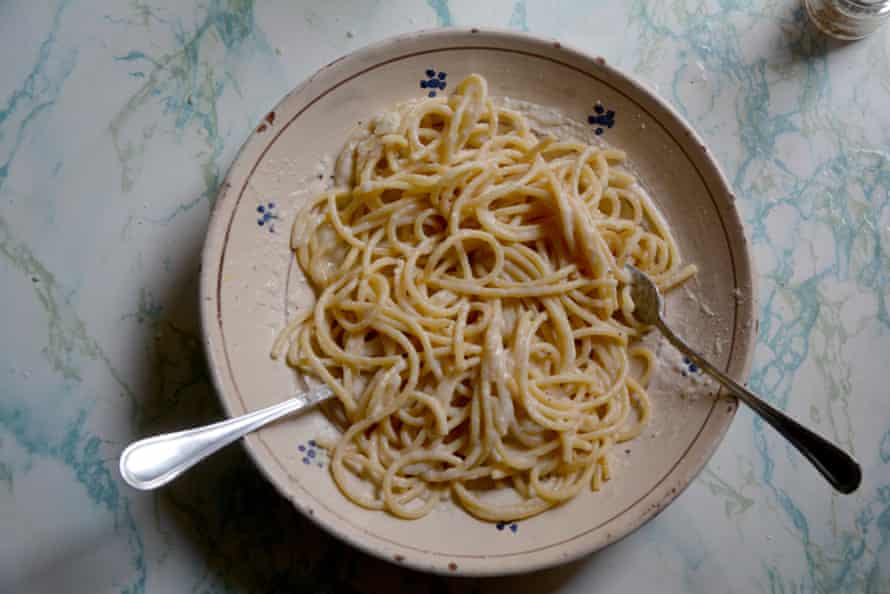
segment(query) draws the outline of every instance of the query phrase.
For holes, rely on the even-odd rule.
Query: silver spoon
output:
[[[332,397],[332,392],[328,387],[322,385],[272,406],[224,421],[197,428],[155,436],[137,441],[127,447],[121,455],[119,468],[122,476],[129,485],[141,490],[152,490],[165,485],[196,464],[220,449],[249,433],[285,416],[289,415]]]
[[[775,429],[802,453],[831,484],[838,491],[845,494],[851,493],[859,487],[862,477],[861,467],[851,456],[832,443],[808,429],[772,406],[721,372],[690,347],[667,326],[662,316],[663,300],[658,288],[646,274],[629,265],[626,268],[631,278],[631,295],[635,305],[634,316],[642,323],[656,327],[672,345],[748,406]]]

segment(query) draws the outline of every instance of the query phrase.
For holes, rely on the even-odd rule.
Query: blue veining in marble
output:
[[[527,13],[527,0],[516,0],[508,24],[510,28],[516,29],[524,32],[528,32]]]
[[[426,2],[430,8],[434,11],[436,17],[437,25],[441,27],[446,27],[454,25],[451,12],[449,5],[448,0],[426,0]]]
[[[23,405],[16,406],[0,401],[0,426],[14,438],[32,457],[57,459],[71,469],[75,479],[95,503],[112,513],[121,530],[126,531],[133,568],[131,581],[120,590],[132,594],[144,592],[146,579],[143,544],[134,518],[119,491],[117,479],[108,469],[100,451],[102,439],[84,430],[88,410],[82,410],[69,422],[63,433],[57,437],[35,432],[31,408]]]
[[[132,63],[143,61],[147,64],[146,80],[112,121],[110,129],[123,171],[121,186],[125,193],[131,189],[142,168],[141,161],[146,141],[156,133],[156,124],[143,125],[141,130],[129,131],[130,123],[135,122],[136,114],[150,109],[159,99],[163,115],[173,118],[172,124],[180,134],[192,129],[200,130],[207,148],[206,155],[202,160],[205,188],[201,195],[179,206],[160,221],[165,223],[205,200],[211,202],[215,199],[222,172],[221,160],[227,131],[220,128],[218,105],[228,85],[233,85],[238,94],[237,79],[231,68],[248,44],[270,57],[273,53],[259,28],[255,26],[253,2],[240,0],[213,0],[208,6],[204,19],[189,28],[179,22],[170,24],[177,48],[156,57],[142,50],[131,50],[115,59]],[[213,61],[213,46],[217,41],[222,43],[225,58],[220,64]],[[147,13],[155,15],[155,11],[146,6]],[[168,22],[160,17],[159,22]]]
[[[38,55],[33,67],[19,88],[15,90],[0,110],[0,189],[1,191],[9,175],[10,168],[25,137],[28,127],[46,110],[52,106],[75,66],[77,59],[77,52],[56,52],[56,37],[60,28],[63,15],[69,2],[60,3],[54,14],[49,33],[41,44]],[[8,140],[11,131],[7,128],[14,128],[14,139]]]
[[[88,332],[83,322],[64,297],[52,274],[35,258],[28,247],[14,238],[6,222],[0,216],[0,256],[30,284],[47,317],[47,345],[43,351],[52,369],[62,380],[61,387],[57,392],[35,391],[29,386],[22,385],[0,398],[0,428],[33,458],[56,459],[71,469],[72,477],[95,504],[103,507],[113,514],[117,525],[127,534],[133,566],[132,580],[124,591],[136,593],[144,591],[146,576],[141,538],[134,519],[120,493],[117,479],[108,468],[101,449],[105,441],[85,428],[93,402],[78,402],[73,399],[73,389],[83,381],[80,369],[86,361],[100,360],[118,383],[122,393],[132,397],[132,391],[96,340]],[[13,476],[8,476],[8,486],[13,493]]]
[[[19,279],[24,278],[34,292],[35,298],[47,315],[46,345],[41,352],[53,371],[67,381],[81,381],[79,366],[84,359],[102,361],[117,383],[120,393],[132,398],[133,391],[95,338],[89,334],[83,320],[79,317],[67,298],[64,289],[59,286],[54,276],[40,261],[26,244],[16,239],[7,221],[0,215],[0,254],[11,268],[19,273]]]
[[[133,62],[134,61],[146,61],[156,67],[160,67],[161,64],[141,51],[131,51],[126,54],[121,56],[116,56],[113,58],[117,61]]]

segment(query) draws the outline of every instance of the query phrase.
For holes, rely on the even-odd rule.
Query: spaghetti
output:
[[[273,357],[285,353],[288,364],[327,383],[340,403],[332,413],[345,431],[331,447],[330,466],[334,481],[348,498],[365,508],[386,510],[402,518],[421,518],[449,494],[471,514],[487,521],[507,521],[529,517],[575,497],[586,484],[596,489],[610,477],[609,452],[614,445],[637,436],[651,415],[645,387],[653,364],[651,352],[633,343],[640,333],[622,266],[629,262],[651,275],[663,291],[685,281],[696,269],[681,266],[677,246],[653,204],[622,165],[624,152],[534,135],[522,114],[497,105],[488,96],[486,79],[471,74],[450,95],[397,106],[354,135],[337,162],[337,186],[313,199],[293,224],[292,248],[317,297],[313,308],[294,318],[275,342]],[[642,374],[631,373],[631,359],[640,359]]]

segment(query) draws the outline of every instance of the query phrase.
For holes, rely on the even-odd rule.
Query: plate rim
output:
[[[330,534],[356,548],[388,562],[442,575],[483,577],[524,573],[549,568],[581,558],[630,535],[661,512],[691,485],[723,441],[739,406],[736,400],[717,399],[699,431],[677,463],[655,487],[613,518],[570,539],[538,549],[502,555],[475,555],[467,557],[420,551],[356,528],[334,513],[334,522],[324,520],[280,480],[279,473],[259,450],[268,448],[256,434],[248,435],[243,442],[248,454],[265,478],[306,517]],[[584,63],[593,71],[598,69],[627,85],[667,114],[668,123],[679,128],[691,141],[692,154],[676,139],[685,156],[697,171],[695,156],[702,161],[712,182],[702,176],[702,181],[712,195],[723,194],[727,200],[713,202],[727,231],[727,240],[735,233],[740,240],[738,252],[733,254],[734,274],[744,276],[737,279],[737,287],[749,290],[737,311],[734,327],[736,335],[731,345],[742,347],[727,361],[728,373],[742,382],[747,377],[752,363],[759,323],[757,277],[747,233],[736,204],[732,188],[718,163],[694,129],[677,110],[635,77],[608,64],[606,60],[555,39],[494,27],[462,27],[425,29],[388,37],[337,58],[316,70],[276,102],[270,113],[276,112],[293,97],[308,89],[314,80],[336,68],[360,63],[380,52],[393,52],[404,42],[441,41],[441,50],[457,49],[452,46],[462,39],[490,39],[505,45],[512,43],[527,47],[526,53],[574,68],[579,68],[551,57],[539,50],[556,51],[572,61]],[[235,155],[220,185],[211,213],[201,254],[199,321],[211,382],[227,416],[234,416],[233,402],[228,398],[223,366],[213,330],[222,326],[217,293],[222,257],[220,235],[227,237],[237,202],[232,200],[233,188],[231,181],[246,152],[255,145],[270,147],[287,126],[283,126],[273,135],[264,135],[265,127],[261,122],[248,136]],[[589,534],[620,518],[625,520],[620,528],[598,539],[590,539]],[[712,438],[693,452],[693,447],[711,423]],[[718,404],[728,403],[727,412],[715,420],[710,419]],[[657,493],[657,501],[629,517],[629,513]],[[354,71],[337,83],[326,87],[315,100],[354,76]],[[585,538],[591,540],[563,553],[568,542]],[[386,64],[406,57],[412,52],[404,52],[399,56],[380,61]],[[458,566],[451,558],[482,561]],[[555,550],[550,555],[542,554],[547,549]]]

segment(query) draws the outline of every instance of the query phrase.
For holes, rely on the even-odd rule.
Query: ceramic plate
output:
[[[263,120],[244,146],[224,182],[212,216],[203,255],[201,317],[214,382],[229,415],[238,415],[278,402],[303,387],[302,379],[268,354],[274,339],[293,310],[306,302],[311,294],[287,246],[292,220],[301,205],[324,184],[332,162],[352,128],[395,103],[444,91],[430,79],[456,82],[474,71],[488,78],[490,93],[555,109],[586,127],[592,138],[627,150],[632,166],[672,228],[685,260],[699,265],[698,278],[669,296],[668,316],[690,340],[737,380],[745,379],[756,335],[753,271],[745,237],[729,186],[705,146],[679,115],[639,83],[610,67],[602,58],[588,56],[553,42],[514,33],[473,30],[424,31],[376,44],[325,66],[282,100]],[[246,447],[264,474],[295,506],[333,534],[374,555],[419,569],[449,574],[492,575],[536,570],[580,557],[623,537],[663,510],[700,471],[724,435],[736,411],[736,402],[695,393],[696,375],[679,360],[659,365],[651,390],[655,418],[644,434],[616,451],[614,478],[598,493],[586,491],[567,504],[530,519],[505,525],[479,521],[447,502],[421,520],[407,521],[358,507],[341,495],[330,477],[325,454],[313,439],[332,429],[319,410],[289,419],[247,437]]]

